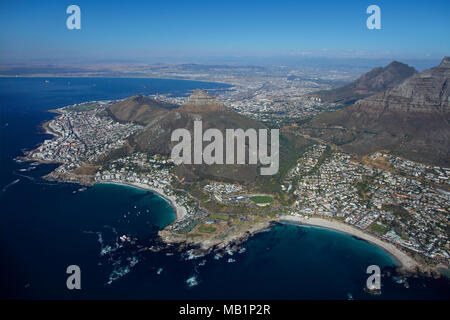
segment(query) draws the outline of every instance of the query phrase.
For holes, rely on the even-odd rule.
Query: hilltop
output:
[[[123,123],[128,122],[132,122],[137,124],[146,125],[162,116],[178,106],[174,105],[155,99],[140,95],[136,95],[116,102],[107,108],[104,114],[108,115],[116,121]]]

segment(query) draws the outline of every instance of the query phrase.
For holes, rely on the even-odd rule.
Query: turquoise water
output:
[[[408,278],[409,288],[395,282],[391,275],[396,262],[386,253],[369,243],[341,233],[319,228],[281,224],[254,236],[241,246],[242,252],[216,259],[214,255],[188,260],[186,254],[173,248],[155,252],[148,249],[160,245],[155,234],[174,219],[174,212],[167,201],[148,191],[121,185],[103,184],[83,190],[76,184],[49,182],[39,178],[53,169],[53,165],[42,165],[35,168],[29,163],[15,163],[12,158],[22,154],[22,148],[29,149],[48,137],[40,133],[39,124],[54,117],[44,110],[86,100],[115,99],[137,94],[170,93],[185,94],[196,88],[210,89],[227,87],[225,85],[186,81],[147,79],[50,79],[50,84],[45,84],[43,79],[0,79],[0,168],[1,172],[0,187],[0,259],[0,296],[8,298],[30,298],[34,299],[57,298],[67,299],[78,298],[203,299],[223,298],[270,299],[347,299],[350,295],[355,299],[450,299],[450,282],[444,279]],[[363,290],[367,277],[365,270],[370,264],[376,264],[383,268],[382,296],[371,296]],[[82,290],[69,292],[66,287],[66,267],[73,264],[79,265],[82,272]],[[125,234],[134,242],[117,247],[118,238]]]

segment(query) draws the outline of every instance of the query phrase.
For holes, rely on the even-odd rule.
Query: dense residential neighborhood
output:
[[[296,197],[294,215],[314,215],[338,218],[361,229],[380,235],[385,239],[427,256],[445,261],[449,258],[449,248],[447,216],[450,205],[450,194],[433,183],[448,184],[448,168],[431,167],[382,153],[373,154],[369,159],[392,164],[384,170],[374,166],[370,166],[351,160],[351,156],[341,152],[332,151],[324,145],[314,145],[299,160],[297,166],[291,170],[288,183],[297,185],[293,192]]]

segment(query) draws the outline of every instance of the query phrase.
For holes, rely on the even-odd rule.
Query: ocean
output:
[[[65,78],[0,78],[0,171],[0,258],[0,297],[12,299],[450,299],[450,281],[444,278],[438,279],[419,277],[406,278],[407,285],[395,276],[395,260],[383,250],[363,240],[324,228],[278,224],[268,230],[255,235],[242,245],[239,252],[221,257],[211,255],[194,259],[184,252],[179,252],[174,248],[155,252],[146,248],[159,245],[155,234],[175,219],[174,211],[166,200],[151,192],[132,187],[110,184],[100,184],[86,189],[76,184],[50,182],[40,178],[56,166],[14,162],[14,158],[51,136],[42,133],[39,125],[55,116],[46,110],[84,101],[118,99],[137,94],[151,94],[162,93],[187,94],[194,89],[226,89],[228,85],[213,83],[159,79]],[[366,267],[373,264],[379,265],[383,270],[381,295],[372,295],[364,291],[367,276]],[[81,270],[81,290],[68,290],[66,286],[66,267],[77,264]],[[124,234],[134,242],[117,248],[117,238]]]

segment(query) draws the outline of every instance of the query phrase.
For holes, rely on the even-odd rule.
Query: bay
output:
[[[179,95],[187,94],[194,89],[225,89],[228,85],[202,82],[160,79],[62,78],[32,78],[0,78],[0,85],[0,209],[0,269],[0,296],[5,298],[32,299],[97,299],[101,298],[128,299],[336,299],[450,299],[450,285],[448,279],[408,278],[409,289],[392,277],[396,261],[384,251],[369,243],[341,233],[320,228],[280,224],[254,236],[242,245],[242,252],[216,259],[214,255],[188,260],[186,255],[174,250],[155,252],[145,249],[157,244],[156,233],[174,220],[174,212],[166,200],[151,192],[121,185],[99,184],[85,190],[76,184],[48,182],[40,177],[54,169],[53,165],[34,166],[29,163],[16,163],[13,159],[50,136],[41,133],[40,124],[55,116],[46,110],[86,101],[118,99],[137,94],[173,93]],[[366,267],[375,263],[383,269],[382,294],[376,297],[365,292]],[[73,264],[79,265],[82,272],[82,289],[70,291],[66,287],[66,267]],[[134,242],[117,249],[117,239],[124,234]]]

